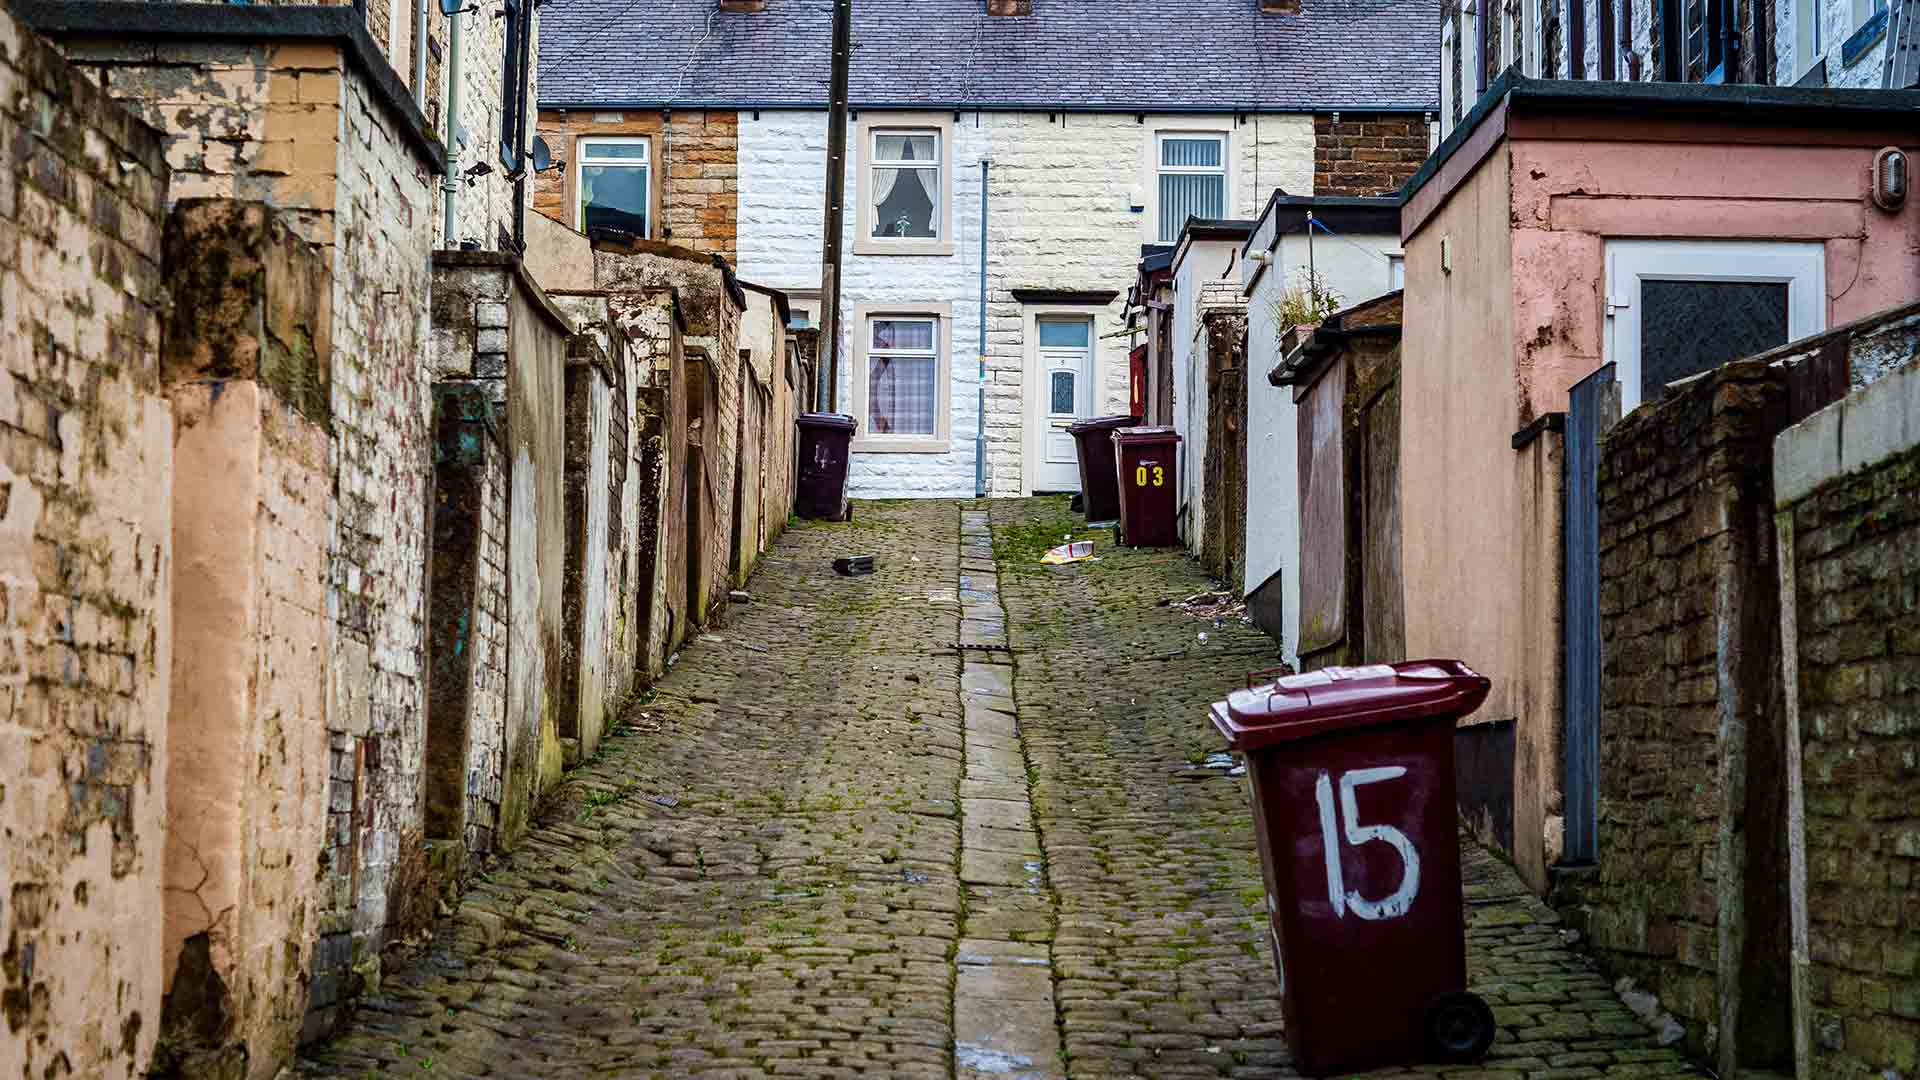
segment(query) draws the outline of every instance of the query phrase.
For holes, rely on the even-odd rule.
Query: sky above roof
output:
[[[1232,110],[1432,109],[1438,98],[1438,0],[1304,0],[1301,15],[1262,15],[1257,0],[1035,0],[1032,17],[987,16],[984,0],[854,0],[852,102],[855,107],[1007,107],[1072,110]],[[720,14],[714,0],[549,0],[540,10],[539,96],[542,106],[825,107],[833,0],[771,0],[762,14]]]

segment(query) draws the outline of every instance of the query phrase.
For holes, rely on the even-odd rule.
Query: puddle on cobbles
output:
[[[960,1043],[955,1046],[955,1064],[962,1068],[970,1068],[984,1073],[1009,1074],[1029,1068],[1034,1064],[1031,1057],[966,1043]]]
[[[1175,778],[1185,780],[1205,780],[1220,777],[1236,777],[1244,775],[1246,771],[1245,764],[1236,760],[1231,753],[1218,751],[1209,754],[1199,763],[1188,762],[1173,771]]]

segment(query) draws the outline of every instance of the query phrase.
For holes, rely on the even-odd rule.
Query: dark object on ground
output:
[[[874,558],[870,555],[857,556],[838,558],[833,561],[833,567],[836,572],[844,576],[853,576],[871,574],[874,569]]]
[[[1449,991],[1437,995],[1428,1006],[1422,1023],[1428,1051],[1434,1061],[1446,1063],[1469,1063],[1481,1060],[1490,1048],[1496,1033],[1496,1020],[1490,1008],[1478,995],[1463,991]]]
[[[1083,493],[1076,493],[1071,496],[1069,506],[1070,511],[1077,513],[1083,512],[1085,504],[1085,499]]]
[[[751,593],[745,590],[732,590],[729,594],[729,598],[731,602],[744,604],[753,602]]]

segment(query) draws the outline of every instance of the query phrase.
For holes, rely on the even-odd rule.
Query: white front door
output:
[[[1092,396],[1092,323],[1088,317],[1043,317],[1037,320],[1038,347],[1037,386],[1033,388],[1039,407],[1028,412],[1037,428],[1032,443],[1037,446],[1039,457],[1033,488],[1036,492],[1072,492],[1080,490],[1077,449],[1068,427],[1090,415]]]
[[[1623,412],[1645,401],[1657,401],[1668,384],[1825,329],[1824,247],[1821,243],[1723,241],[1617,240],[1607,242],[1606,359],[1616,364]]]

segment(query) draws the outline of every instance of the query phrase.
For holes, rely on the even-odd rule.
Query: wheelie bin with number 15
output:
[[[1314,1077],[1424,1061],[1463,1062],[1483,1058],[1494,1036],[1494,1019],[1484,1001],[1466,991],[1465,938],[1453,755],[1454,725],[1483,702],[1490,683],[1456,660],[1428,660],[1400,664],[1325,668],[1234,692],[1211,708],[1212,721],[1245,758],[1256,836],[1264,873],[1286,1034],[1301,1072]]]

